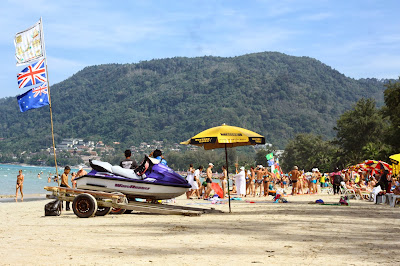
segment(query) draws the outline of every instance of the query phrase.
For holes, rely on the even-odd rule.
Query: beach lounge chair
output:
[[[360,199],[360,195],[356,194],[355,190],[353,189],[349,189],[344,185],[345,186],[341,186],[341,190],[343,194],[348,196],[348,198],[353,197],[358,200]]]
[[[334,193],[333,189],[333,185],[331,183],[327,182],[326,184],[329,186],[325,187],[321,187],[321,193],[333,194]]]

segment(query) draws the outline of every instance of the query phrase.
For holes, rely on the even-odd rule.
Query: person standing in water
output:
[[[22,170],[23,169],[19,170],[19,175],[17,176],[16,189],[16,195],[15,200],[17,203],[18,193],[18,189],[20,190],[21,196],[21,201],[23,201],[23,189],[24,175],[22,174]]]

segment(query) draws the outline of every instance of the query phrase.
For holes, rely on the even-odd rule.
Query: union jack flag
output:
[[[41,83],[43,83],[47,81],[46,75],[45,64],[45,59],[43,59],[25,68],[19,73],[17,75],[18,84],[19,88],[23,88],[28,86],[35,85]]]

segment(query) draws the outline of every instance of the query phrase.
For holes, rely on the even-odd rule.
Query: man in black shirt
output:
[[[387,174],[388,176],[389,172],[388,170],[384,170],[382,174],[378,183],[381,187],[381,189],[386,191],[387,189],[389,184]]]
[[[135,160],[133,159],[131,159],[131,151],[129,150],[125,150],[125,155],[126,159],[120,162],[120,166],[123,168],[130,169],[134,169],[138,166]]]

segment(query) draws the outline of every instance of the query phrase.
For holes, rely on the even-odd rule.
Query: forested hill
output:
[[[179,58],[160,59],[131,64],[110,64],[86,67],[68,79],[51,87],[51,94],[53,105],[54,128],[57,142],[62,138],[73,137],[100,139],[107,143],[118,141],[125,145],[161,140],[172,142],[179,142],[187,139],[201,130],[224,123],[250,129],[266,136],[266,141],[283,148],[288,140],[301,132],[312,132],[330,137],[334,135],[333,128],[339,116],[362,97],[375,98],[379,106],[383,104],[383,83],[375,79],[367,79],[357,80],[349,78],[317,60],[307,57],[296,57],[274,52],[264,52],[229,58],[207,56],[194,58]],[[45,107],[23,113],[19,113],[16,98],[0,99],[0,138],[3,138],[0,149],[20,149],[51,147],[49,108]]]

